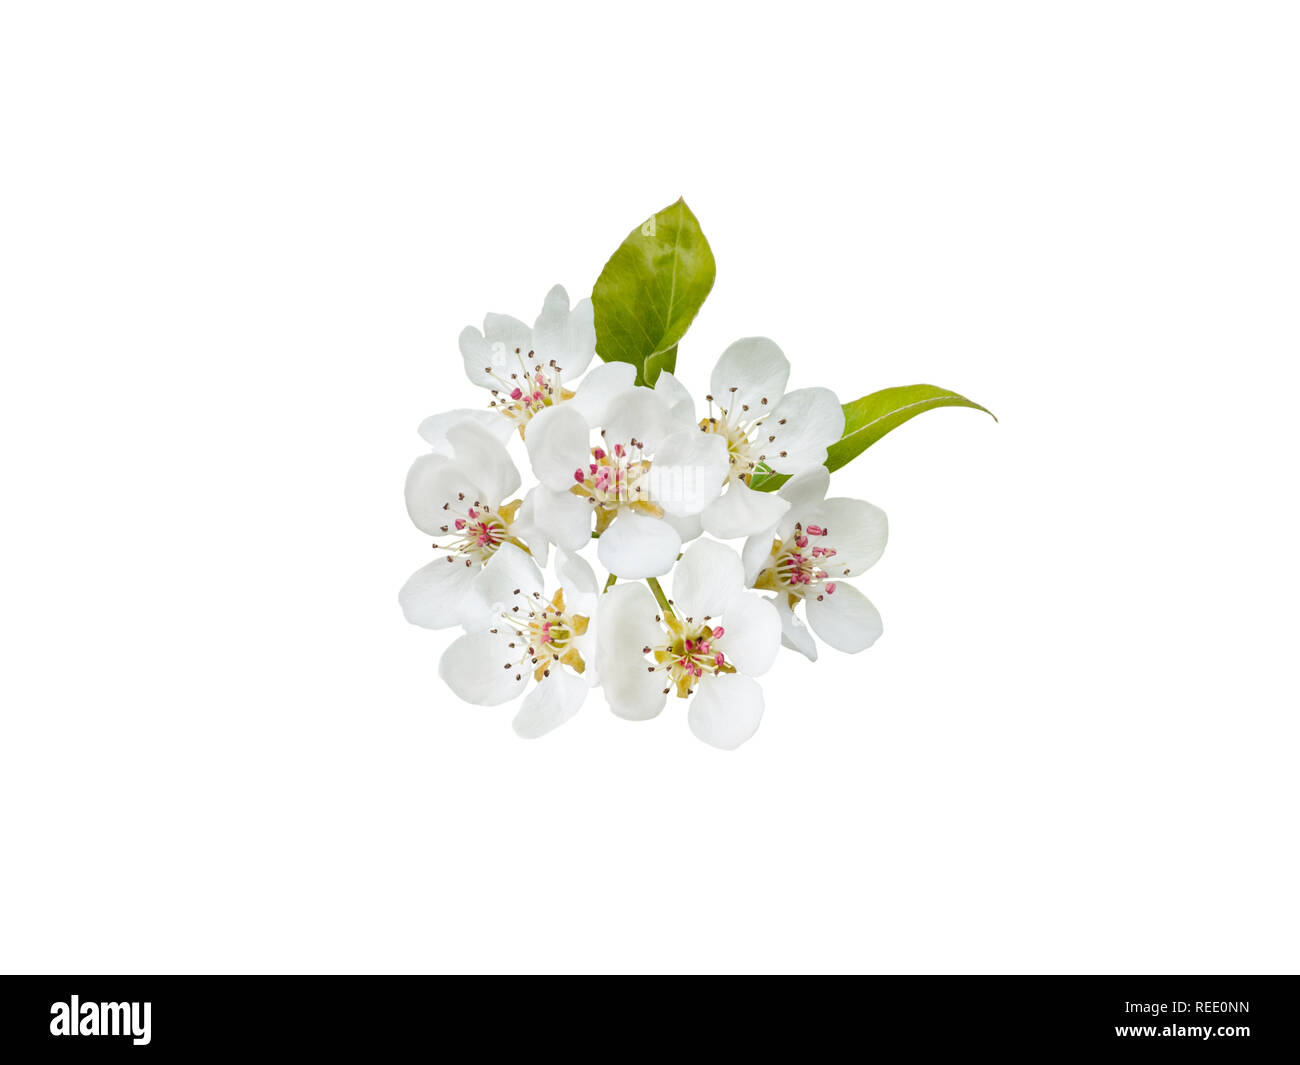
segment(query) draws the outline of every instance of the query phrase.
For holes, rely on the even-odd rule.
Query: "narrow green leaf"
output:
[[[676,347],[712,288],[716,271],[714,257],[695,216],[681,198],[632,231],[607,262],[595,284],[592,294],[598,353],[603,360],[628,362],[637,368],[637,384],[651,384],[661,372],[675,368]]]
[[[842,438],[828,448],[828,456],[825,464],[831,472],[843,467],[895,428],[924,411],[946,406],[967,407],[983,411],[996,419],[989,410],[958,394],[932,385],[921,384],[884,389],[843,405],[845,416],[845,429]],[[755,478],[750,485],[757,490],[770,491],[780,487],[788,478],[777,473]]]
[[[983,411],[996,419],[986,408],[954,392],[931,385],[921,384],[884,389],[844,405],[845,429],[843,437],[828,449],[827,468],[832,471],[841,468],[895,428],[924,411],[947,406],[966,407]]]

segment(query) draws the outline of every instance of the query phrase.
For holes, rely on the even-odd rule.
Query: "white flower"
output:
[[[479,705],[498,705],[520,696],[533,680],[536,684],[512,722],[521,737],[536,738],[563,724],[578,712],[594,680],[587,664],[593,660],[595,632],[590,623],[597,605],[596,581],[590,567],[577,556],[561,555],[556,568],[564,585],[549,599],[545,594],[542,574],[535,564],[519,547],[505,543],[475,578],[472,592],[483,605],[483,613],[471,631],[459,637],[444,651],[438,673],[461,700]]]
[[[477,420],[504,441],[515,427],[522,433],[534,414],[576,395],[570,386],[586,370],[596,352],[592,300],[584,298],[570,309],[568,296],[563,286],[552,287],[532,328],[510,315],[486,314],[482,331],[469,325],[460,333],[459,344],[466,374],[472,382],[491,391],[490,410],[456,410],[432,416],[420,424],[419,433],[437,450],[444,450],[446,427],[467,419]],[[627,367],[610,374],[595,371],[601,376],[630,384],[634,369]]]
[[[718,748],[733,749],[749,739],[759,726],[764,706],[761,688],[753,679],[771,667],[780,645],[780,621],[772,604],[744,587],[742,563],[734,551],[713,541],[699,541],[688,548],[672,573],[671,613],[662,609],[646,585],[617,585],[602,597],[597,648],[600,675],[608,703],[616,715],[633,720],[651,719],[661,711],[670,693],[690,700],[688,723],[697,737]]]
[[[684,541],[700,534],[698,515],[717,495],[726,476],[726,446],[719,436],[699,432],[689,411],[682,411],[664,391],[631,387],[586,403],[581,392],[575,400],[540,412],[531,423],[525,440],[532,467],[542,486],[530,494],[532,520],[557,547],[580,551],[594,533],[599,537],[598,556],[604,568],[620,577],[633,579],[664,574],[672,567]],[[600,426],[600,442],[593,444],[592,434]]]
[[[461,625],[474,618],[476,603],[470,589],[481,568],[505,543],[521,544],[526,531],[520,523],[520,500],[506,501],[520,486],[521,478],[504,445],[480,425],[461,421],[446,431],[450,455],[433,453],[417,459],[407,475],[405,494],[409,516],[420,530],[434,537],[439,557],[413,574],[398,595],[408,622],[434,629]]]
[[[774,526],[748,539],[743,550],[746,583],[755,588],[777,592],[774,600],[782,621],[782,643],[816,661],[817,643],[792,611],[803,601],[808,624],[821,640],[840,651],[855,653],[870,647],[884,630],[879,613],[866,597],[842,578],[860,575],[882,557],[889,531],[884,511],[868,502],[847,498],[825,498],[830,476],[824,467],[794,476],[778,492],[790,507]]]
[[[711,375],[708,414],[699,424],[706,431],[726,441],[729,458],[727,490],[703,511],[703,527],[709,534],[725,539],[751,535],[776,523],[788,505],[778,496],[753,490],[748,486],[754,474],[766,471],[792,475],[821,466],[827,458],[827,448],[844,434],[844,412],[835,394],[827,388],[807,388],[785,392],[791,365],[777,345],[767,338],[751,337],[735,341],[720,356]]]

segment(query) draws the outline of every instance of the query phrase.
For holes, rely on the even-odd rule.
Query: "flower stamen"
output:
[[[709,617],[698,623],[694,619],[669,616],[660,622],[665,628],[665,639],[662,644],[642,647],[642,654],[653,658],[655,663],[647,666],[648,672],[665,672],[668,683],[663,690],[665,695],[674,690],[679,698],[685,698],[692,694],[696,685],[704,676],[735,673],[736,669],[716,645],[716,641],[724,635],[723,625],[709,625]]]
[[[718,414],[714,414],[715,397],[711,394],[706,397],[709,413],[699,424],[702,431],[719,434],[726,441],[730,465],[729,476],[748,485],[767,455],[761,452],[761,426],[771,412],[766,410],[754,417],[749,414],[749,404],[741,404],[738,411],[718,405]],[[760,406],[766,408],[769,404],[767,397],[760,397]],[[776,436],[768,435],[766,443],[774,441]],[[738,388],[732,387],[728,391],[734,394]]]
[[[446,551],[448,562],[463,561],[466,566],[486,563],[503,543],[510,542],[527,550],[511,533],[511,525],[522,501],[515,500],[495,508],[476,500],[467,506],[463,494],[458,494],[458,499],[445,501],[442,508],[449,520],[439,528],[445,539],[434,544],[436,549]]]
[[[755,588],[784,592],[789,595],[791,604],[811,594],[820,600],[825,595],[835,594],[836,586],[826,566],[837,554],[837,550],[825,544],[814,544],[813,540],[824,539],[829,535],[829,530],[821,525],[796,523],[791,539],[787,542],[774,538],[769,558],[754,585]]]
[[[663,508],[651,500],[649,491],[651,462],[644,454],[644,443],[632,438],[626,443],[615,443],[611,446],[598,446],[591,449],[591,462],[585,467],[575,469],[572,493],[586,499],[596,511],[595,533],[601,535],[621,510],[625,509],[655,517],[663,517]]]
[[[549,676],[552,668],[558,664],[566,666],[581,675],[585,670],[585,662],[573,641],[587,632],[590,618],[566,611],[562,588],[548,602],[538,591],[531,594],[532,605],[525,611],[515,604],[510,610],[501,612],[497,627],[489,629],[495,635],[504,630],[514,637],[507,644],[507,648],[517,652],[523,647],[522,653],[504,663],[504,668],[516,670],[515,679],[520,681],[525,671],[531,671],[538,682]]]
[[[553,358],[545,367],[540,363],[529,364],[536,354],[531,349],[526,356],[517,347],[514,353],[520,368],[505,378],[492,367],[484,367],[484,371],[498,383],[499,387],[491,390],[492,398],[489,407],[498,410],[518,428],[522,436],[529,420],[542,410],[559,402],[572,398],[574,393],[564,388],[562,382],[562,369]]]

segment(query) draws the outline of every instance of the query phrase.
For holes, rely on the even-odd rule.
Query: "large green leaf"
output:
[[[598,354],[606,361],[628,362],[637,368],[637,384],[653,384],[660,372],[675,368],[676,347],[713,286],[716,271],[714,257],[695,216],[681,198],[632,231],[608,261],[595,284],[592,295]]]
[[[892,430],[924,411],[946,406],[967,407],[983,411],[996,419],[989,410],[958,394],[932,385],[921,384],[884,389],[844,405],[845,427],[843,437],[829,447],[825,465],[832,471],[843,467]],[[773,491],[789,478],[777,473],[754,478],[750,487],[763,491]]]

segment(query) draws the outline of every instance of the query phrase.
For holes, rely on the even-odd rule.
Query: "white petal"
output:
[[[703,529],[700,515],[681,516],[665,513],[663,520],[669,523],[677,532],[683,544],[693,541],[702,535]]]
[[[656,380],[653,390],[667,401],[672,418],[685,426],[696,426],[694,400],[683,384],[672,373],[662,372]]]
[[[568,363],[562,365],[561,379],[565,381],[572,380],[584,372],[595,355],[596,337],[594,323],[594,306],[590,297],[577,301],[572,308],[567,326],[566,338],[569,345]]]
[[[617,585],[603,596],[598,619],[597,660],[601,682],[608,705],[617,716],[632,720],[644,720],[656,716],[662,709],[666,700],[662,675],[648,671],[649,662],[640,652],[644,646],[661,644],[666,638],[665,630],[653,620],[659,609],[649,590],[643,584]]]
[[[520,475],[502,442],[488,430],[472,422],[464,422],[447,429],[447,438],[453,449],[454,458],[463,469],[471,471],[473,479],[480,487],[482,494],[480,501],[488,505],[495,505],[505,500],[518,489],[521,483]]]
[[[675,611],[680,616],[702,620],[705,616],[722,617],[732,601],[743,594],[743,567],[735,551],[717,542],[701,540],[686,550],[672,572],[671,592]]]
[[[809,596],[805,601],[808,623],[819,638],[835,649],[849,653],[857,653],[871,646],[882,635],[883,623],[877,610],[865,596],[855,588],[846,584],[837,584],[834,594],[821,593],[821,597]]]
[[[777,493],[756,491],[739,481],[731,481],[721,497],[708,504],[703,513],[703,526],[711,535],[724,539],[755,535],[774,526],[789,508],[789,503]]]
[[[759,676],[771,668],[779,649],[781,640],[781,623],[775,606],[767,599],[753,592],[744,592],[730,603],[721,619],[725,634],[716,641],[717,648],[726,654],[726,659],[741,673],[750,676]]]
[[[759,685],[749,677],[738,675],[709,676],[702,680],[690,700],[688,723],[693,733],[704,742],[724,750],[735,749],[752,737],[760,724],[764,707],[762,691]]]
[[[565,328],[570,312],[569,296],[563,285],[556,284],[548,291],[538,316],[535,320],[532,332],[532,349],[534,353],[534,362],[538,361],[547,366],[552,358],[558,361],[565,351],[564,336]]]
[[[725,441],[718,434],[701,432],[697,427],[671,434],[655,451],[650,473],[650,498],[663,507],[666,512],[681,516],[697,515],[717,497],[727,479],[728,455]]]
[[[670,524],[659,519],[633,513],[623,513],[618,516],[599,538],[597,552],[599,560],[606,570],[622,578],[635,579],[662,575],[671,569],[681,548],[680,536]]]
[[[584,679],[563,668],[552,671],[551,675],[543,679],[525,699],[513,722],[514,731],[523,738],[534,739],[546,734],[576,715],[587,695],[589,687]]]
[[[888,538],[888,522],[884,511],[867,501],[838,497],[826,500],[820,506],[809,509],[803,525],[815,524],[827,530],[825,537],[814,538],[814,542],[833,548],[836,552],[835,557],[823,561],[823,566],[833,579],[845,576],[856,576],[875,564],[883,554]]]
[[[633,660],[641,660],[643,646],[661,644],[666,638],[666,631],[654,618],[662,612],[648,587],[640,583],[618,583],[602,596],[602,614],[599,625],[600,633],[599,657],[601,662],[612,670]]]
[[[494,363],[494,351],[477,328],[466,325],[459,337],[459,345],[466,374],[474,384],[488,388],[498,388],[500,383],[492,373],[500,375],[504,368],[504,363]]]
[[[789,362],[774,342],[761,336],[738,340],[727,348],[719,358],[711,377],[711,393],[716,405],[736,416],[741,416],[741,408],[748,404],[750,416],[754,416],[762,409],[773,409],[783,397],[790,370]],[[768,404],[761,403],[765,397]]]
[[[489,611],[489,604],[471,586],[471,592],[466,595],[462,608],[461,625],[467,633],[490,627],[492,617]]]
[[[593,595],[598,593],[598,584],[592,567],[585,559],[578,555],[561,549],[557,552],[556,567],[556,574],[567,594],[571,592]]]
[[[439,674],[458,697],[472,704],[490,706],[509,701],[522,693],[531,675],[525,665],[510,664],[520,657],[515,650],[508,647],[511,638],[503,628],[496,633],[485,630],[463,635],[453,642],[444,653],[439,663]]]
[[[524,542],[539,566],[545,566],[549,552],[550,539],[536,523],[536,500],[540,495],[552,491],[542,486],[536,486],[527,493],[510,526],[510,534]]]
[[[779,472],[796,473],[822,465],[826,461],[828,447],[843,436],[845,420],[842,408],[835,393],[825,388],[805,388],[788,393],[760,430],[775,438],[761,444],[768,465]]]
[[[405,485],[405,499],[408,512],[414,524],[422,531],[432,536],[443,536],[443,528],[453,519],[447,512],[447,505],[458,508],[463,506],[462,499],[471,501],[480,498],[483,494],[478,484],[469,478],[462,467],[447,456],[430,454],[416,459],[408,473]]]
[[[595,353],[595,334],[592,302],[588,299],[580,300],[570,312],[568,295],[562,286],[556,284],[547,295],[541,313],[535,323],[532,342],[537,360],[547,367],[553,359],[561,371],[561,381],[575,380],[586,369]]]
[[[781,621],[783,646],[799,652],[810,660],[816,662],[818,655],[817,644],[809,630],[798,618],[789,607],[786,597],[783,595],[771,600],[775,606]]]
[[[531,371],[537,359],[529,359],[529,352],[533,349],[532,331],[525,323],[509,315],[490,313],[484,319],[483,333],[493,367],[499,375],[509,378],[510,374],[524,374]]]
[[[575,636],[570,639],[584,661],[586,668],[582,675],[589,687],[600,686],[600,675],[597,660],[597,625],[598,614],[595,601],[597,597],[575,596],[571,602],[566,598],[566,606],[575,614],[589,618],[589,626],[587,632],[581,636]]]
[[[653,453],[660,443],[679,428],[671,415],[669,406],[664,397],[647,388],[638,387],[619,394],[609,405],[605,425],[607,443],[611,446],[618,443],[627,444],[634,439],[643,444],[647,451]]]
[[[592,506],[587,500],[568,491],[558,491],[540,485],[530,493],[532,507],[530,516],[533,524],[550,542],[567,551],[578,551],[589,545],[592,528]]]
[[[543,577],[537,565],[528,555],[515,545],[506,543],[497,550],[475,580],[475,591],[487,606],[492,619],[499,619],[502,614],[527,612],[544,589]]]
[[[587,618],[589,622],[586,633],[570,638],[587,667],[582,675],[590,688],[600,684],[597,656],[597,640],[602,597],[597,587],[596,577],[586,560],[577,555],[557,551],[556,573],[564,595],[565,608],[570,614]]]
[[[527,425],[525,442],[534,473],[543,484],[558,491],[566,490],[576,482],[575,471],[586,468],[590,460],[590,429],[584,417],[571,403],[562,403],[547,408],[535,415]]]
[[[789,501],[794,509],[806,507],[822,502],[829,487],[829,470],[822,464],[794,475],[777,490],[778,494]]]
[[[513,429],[511,421],[495,410],[485,409],[459,409],[429,416],[421,422],[418,428],[419,435],[427,441],[436,452],[448,455],[452,454],[452,447],[446,436],[447,430],[460,422],[471,421],[485,428],[498,440],[505,443]]]
[[[610,362],[596,367],[584,377],[572,399],[566,402],[582,413],[589,426],[605,425],[611,404],[620,396],[634,387],[636,370],[630,363]]]
[[[466,566],[462,560],[447,561],[447,556],[441,554],[437,559],[419,569],[408,579],[399,592],[399,601],[406,619],[411,623],[425,628],[438,629],[459,626],[471,611],[468,601],[472,595],[473,582],[481,568],[476,565]]]
[[[744,579],[746,587],[751,587],[758,578],[770,558],[775,535],[774,528],[747,538],[742,551],[742,562],[744,569]]]

